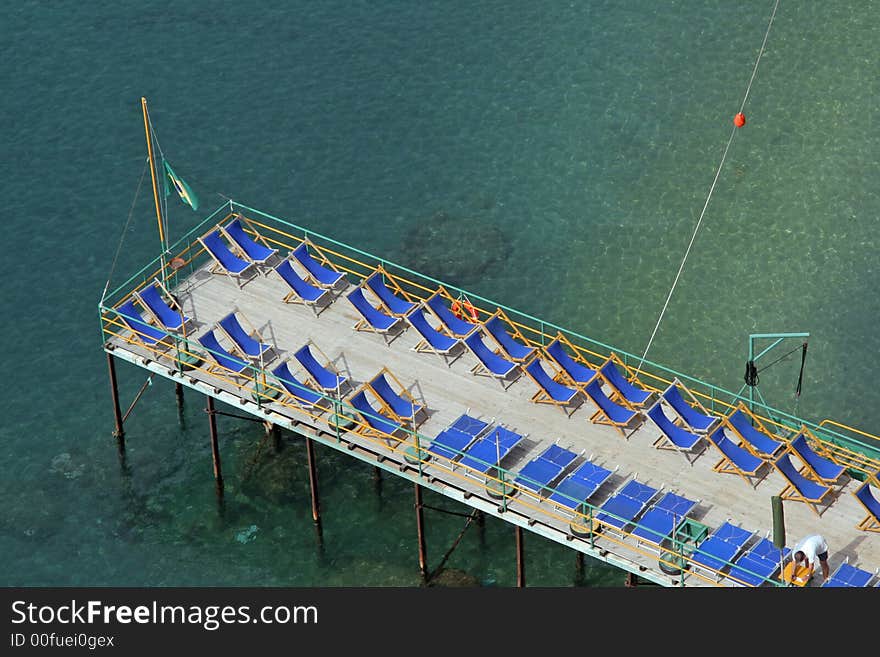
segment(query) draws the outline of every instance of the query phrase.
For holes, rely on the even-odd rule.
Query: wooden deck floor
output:
[[[467,352],[450,367],[434,354],[414,352],[411,348],[420,337],[410,326],[388,346],[379,334],[356,331],[353,327],[361,317],[342,293],[317,317],[309,307],[281,302],[289,288],[274,274],[253,277],[240,289],[229,277],[210,273],[205,266],[186,279],[174,292],[196,324],[191,335],[199,336],[233,309],[252,323],[275,348],[278,358],[288,357],[310,339],[358,386],[386,367],[429,409],[429,418],[420,426],[421,435],[432,437],[466,411],[476,417],[499,422],[527,437],[504,461],[505,468],[514,473],[554,441],[616,471],[592,501],[598,505],[629,478],[700,501],[690,517],[713,529],[727,520],[764,535],[772,528],[771,498],[786,486],[782,476],[771,470],[755,489],[736,476],[712,471],[720,455],[711,446],[690,465],[681,453],[654,448],[653,444],[660,432],[649,422],[643,423],[626,439],[613,427],[595,424],[590,419],[596,408],[588,399],[570,418],[559,408],[531,401],[537,385],[524,375],[506,391],[495,380],[470,373],[477,360]],[[426,485],[446,495],[669,587],[679,585],[679,578],[664,574],[657,565],[658,548],[638,545],[630,538],[600,534],[593,543],[571,536],[565,517],[540,512],[540,503],[515,496],[503,512],[476,479],[465,478],[429,461],[423,468]],[[831,571],[844,560],[873,572],[880,564],[880,536],[855,528],[865,513],[850,493],[860,483],[844,477],[845,484],[837,491],[833,502],[818,518],[803,502],[785,501],[784,512],[788,546],[810,533],[822,533],[829,543]],[[415,468],[406,469],[400,454],[383,450],[381,445],[348,433],[340,444],[323,434],[322,442],[345,449],[346,443],[355,448],[352,453],[365,460],[387,456],[383,466],[404,476],[415,477]],[[249,393],[198,372],[189,372],[187,384],[209,392],[213,386],[222,392],[220,399],[249,398]],[[270,404],[280,414],[270,415],[283,426],[285,417],[298,422],[297,430],[308,430],[310,422],[298,413]],[[138,363],[139,348],[116,339],[114,352]],[[684,586],[705,586],[713,583],[685,574]],[[267,416],[251,402],[241,408]],[[150,364],[157,371],[164,373],[161,361]],[[277,360],[265,364],[270,370]]]

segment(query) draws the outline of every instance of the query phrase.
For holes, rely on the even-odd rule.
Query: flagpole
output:
[[[165,255],[166,251],[162,217],[159,199],[157,179],[152,144],[152,139],[147,109],[147,102],[145,97],[141,97],[144,123],[152,182],[153,191],[161,248],[160,258],[161,274],[161,280],[164,284],[166,277]]]

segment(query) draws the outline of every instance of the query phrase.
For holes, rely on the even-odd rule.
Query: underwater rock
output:
[[[402,254],[397,261],[421,273],[459,287],[463,287],[480,281],[488,271],[502,267],[510,255],[512,239],[497,225],[490,220],[471,217],[454,217],[442,211],[427,219],[421,220],[407,231],[401,241]]]
[[[256,535],[258,531],[257,525],[251,525],[251,526],[236,533],[235,540],[240,543],[245,544],[252,541],[256,539]]]
[[[451,569],[443,568],[441,571],[433,576],[427,586],[438,587],[476,587],[480,586],[480,582],[476,577],[458,569]]]
[[[75,479],[81,476],[85,469],[85,465],[81,463],[77,464],[74,463],[71,454],[65,452],[57,455],[51,460],[50,472],[60,474],[69,479]]]

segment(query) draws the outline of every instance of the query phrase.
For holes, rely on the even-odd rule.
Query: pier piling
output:
[[[219,450],[214,401],[210,395],[206,395],[206,413],[208,414],[212,455],[213,469],[218,497],[222,498],[223,492],[223,482],[220,455]]]
[[[321,523],[317,482],[317,477],[313,443],[311,438],[305,436],[309,474],[309,478],[311,497],[311,508],[313,520],[318,528],[319,532]]]
[[[184,403],[184,392],[183,385],[179,382],[175,382],[175,391],[176,399],[178,410],[182,412]]]
[[[113,434],[116,437],[119,451],[123,452],[125,448],[123,418],[119,402],[117,382],[115,367],[115,361],[112,354],[107,353],[107,358],[114,413],[115,427]]]
[[[420,570],[423,581],[427,581],[428,577],[427,554],[426,550],[424,526],[424,522],[421,486],[417,483],[414,484],[415,502],[415,506],[417,522],[418,545],[419,563]]]
[[[517,526],[515,527],[516,545],[516,559],[517,573],[516,577],[517,583],[517,587],[526,587],[525,578],[524,546],[523,543],[523,531],[521,527]]]

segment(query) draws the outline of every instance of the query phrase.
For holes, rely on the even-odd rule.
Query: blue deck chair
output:
[[[471,416],[465,413],[448,427],[440,432],[427,449],[431,453],[451,461],[459,458],[473,441],[489,427],[490,423]]]
[[[722,458],[713,466],[713,470],[720,473],[730,473],[738,475],[751,486],[755,489],[761,478],[761,470],[766,462],[746,449],[733,442],[726,434],[724,430],[724,425],[720,424],[710,433],[706,435],[710,444],[714,445],[722,453]]]
[[[498,467],[507,455],[523,440],[524,436],[502,426],[497,426],[466,448],[464,456],[457,462],[478,473],[485,474],[491,470]]]
[[[703,436],[678,425],[666,415],[662,402],[658,401],[645,413],[662,433],[654,443],[655,447],[662,449],[673,449],[683,454],[692,466],[703,447]]]
[[[599,408],[590,419],[595,423],[613,426],[626,438],[627,435],[625,431],[638,417],[638,411],[619,404],[606,395],[601,386],[601,382],[596,378],[582,389]]]
[[[294,302],[311,306],[316,316],[329,305],[332,295],[329,289],[317,287],[300,276],[288,259],[285,259],[273,269],[291,289],[282,299],[286,303]]]
[[[120,305],[116,310],[117,314],[126,326],[143,345],[148,347],[161,346],[167,348],[170,344],[170,336],[165,332],[146,322],[140,312],[131,300]]]
[[[269,247],[265,242],[262,237],[258,236],[256,240],[249,235],[242,224],[240,217],[236,217],[228,224],[220,228],[226,235],[232,243],[236,244],[247,257],[248,259],[257,264],[265,264],[274,256],[278,253],[277,249]]]
[[[535,493],[539,494],[551,486],[551,484],[559,478],[567,467],[577,458],[578,454],[555,444],[551,444],[540,454],[527,463],[519,472],[514,480],[515,483]]]
[[[227,351],[219,342],[213,329],[198,338],[198,342],[204,347],[214,364],[208,367],[208,372],[215,371],[217,366],[226,371],[244,376],[250,376],[252,373],[244,373],[249,367],[249,363],[235,356]]]
[[[310,241],[306,238],[291,254],[322,287],[331,288],[336,287],[345,282],[344,273],[322,264],[315,259],[311,254],[309,250]]]
[[[421,336],[420,341],[411,348],[418,352],[432,352],[439,356],[450,367],[466,350],[464,343],[458,338],[454,338],[440,331],[431,325],[424,313],[425,309],[424,305],[419,305],[406,316],[407,321]]]
[[[535,347],[525,345],[518,341],[509,333],[507,325],[502,317],[503,311],[499,309],[483,323],[485,328],[490,335],[498,344],[509,359],[515,362],[523,363],[531,357],[536,351]],[[523,339],[520,333],[514,328],[516,335]]]
[[[540,357],[536,357],[529,363],[523,366],[524,372],[535,382],[539,389],[532,397],[532,401],[539,403],[546,403],[555,405],[560,408],[570,417],[583,402],[585,398],[579,389],[569,387],[555,380],[544,368]]]
[[[673,533],[698,504],[699,500],[693,500],[669,491],[661,496],[657,501],[651,504],[641,516],[632,532],[639,542],[650,543],[659,547],[663,542],[672,537]]]
[[[328,359],[325,357],[326,364],[321,364],[312,352],[312,345],[308,343],[294,353],[294,357],[306,371],[314,384],[323,391],[328,393],[333,392],[338,398],[341,394],[342,389],[350,384],[349,378],[342,375],[333,368]],[[320,351],[316,346],[315,350]]]
[[[600,524],[596,527],[597,531],[607,527],[623,531],[626,526],[635,521],[648,505],[653,498],[659,493],[659,489],[650,486],[640,482],[634,478],[629,480],[601,505],[594,519]]]
[[[676,378],[661,395],[672,408],[686,423],[691,430],[695,432],[705,433],[720,419],[715,416],[705,414],[691,406],[682,396],[678,388],[681,384]]]
[[[785,450],[772,462],[776,469],[783,475],[787,484],[780,494],[781,498],[785,500],[804,501],[818,517],[822,515],[817,506],[824,503],[834,490],[830,487],[812,480],[799,471],[791,461],[790,456],[792,452]]]
[[[812,475],[821,482],[827,485],[834,485],[847,468],[821,455],[812,448],[805,437],[808,432],[807,427],[802,427],[798,435],[790,441],[790,446],[800,457],[808,467]]]
[[[760,429],[755,427],[747,414],[747,408],[740,402],[741,406],[732,411],[724,420],[732,430],[742,438],[746,447],[750,449],[755,455],[765,459],[771,460],[777,456],[779,452],[785,449],[785,443],[772,438],[764,429],[762,424]]]
[[[601,367],[599,371],[602,376],[626,403],[633,407],[639,407],[644,405],[652,398],[653,393],[635,385],[626,378],[621,372],[616,363],[616,355],[612,354],[606,362]]]
[[[578,509],[588,502],[603,484],[610,478],[614,471],[599,465],[588,459],[563,479],[555,488],[553,493],[548,499],[572,510]]]
[[[288,361],[285,360],[272,370],[272,373],[277,379],[286,392],[288,397],[293,399],[303,407],[309,410],[313,410],[319,413],[324,410],[323,403],[326,402],[326,398],[301,381],[290,371]]]
[[[705,540],[698,544],[691,556],[691,562],[695,569],[703,568],[719,579],[724,576],[723,572],[729,567],[740,554],[752,537],[753,533],[727,521],[710,533]]]
[[[481,331],[478,330],[464,339],[464,343],[479,361],[471,370],[473,374],[490,376],[499,381],[503,389],[507,389],[519,378],[521,371],[519,365],[494,352],[484,344]]]
[[[405,430],[402,424],[384,415],[375,409],[368,400],[364,389],[360,389],[349,399],[349,403],[357,412],[365,423],[356,430],[360,433],[395,439],[399,441],[405,437]]]
[[[234,311],[219,320],[218,324],[220,328],[235,345],[242,354],[254,359],[266,359],[265,355],[272,349],[271,345],[263,342],[261,337],[255,328],[250,334],[242,325]]]
[[[790,555],[791,549],[787,547],[780,549],[767,537],[761,537],[758,541],[733,560],[727,575],[735,584],[755,587],[760,586],[774,576],[780,569],[785,560]]]
[[[346,296],[361,316],[354,328],[360,331],[366,331],[380,334],[388,345],[401,334],[405,328],[404,318],[388,315],[378,308],[373,306],[364,295],[362,288],[356,287]]]
[[[231,278],[240,288],[246,282],[245,274],[255,266],[253,262],[239,258],[222,238],[219,228],[197,238],[215,262],[210,269],[212,273],[222,272]]]
[[[596,377],[598,372],[594,369],[583,363],[574,359],[565,349],[564,342],[567,342],[562,334],[558,333],[556,338],[548,345],[544,349],[545,353],[557,364],[576,385],[585,385],[589,383]]]
[[[424,419],[427,410],[425,405],[419,403],[412,397],[398,380],[390,372],[387,368],[383,368],[373,379],[366,383],[391,414],[400,422],[410,421],[415,428],[419,419]],[[396,391],[389,380],[389,376],[394,381],[400,392]]]
[[[876,574],[855,566],[849,564],[848,559],[843,562],[830,574],[828,579],[822,583],[822,587],[869,587]]]
[[[161,282],[155,279],[152,284],[134,293],[141,303],[162,327],[169,331],[179,331],[183,329],[190,319],[170,305],[165,300],[163,293],[170,298],[169,294]]]
[[[865,480],[852,494],[864,509],[867,515],[855,526],[860,530],[872,532],[880,532],[880,502],[873,493],[869,481]]]
[[[442,297],[445,289],[441,286],[424,302],[435,314],[452,336],[462,338],[466,338],[475,332],[480,326],[480,324],[472,323],[457,317],[445,303]]]
[[[399,297],[385,284],[385,279],[387,272],[380,266],[376,271],[365,279],[364,283],[376,296],[384,305],[391,315],[402,317],[411,312],[418,304]]]

